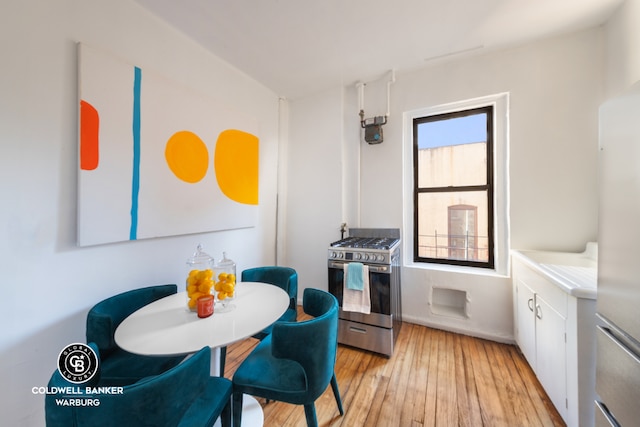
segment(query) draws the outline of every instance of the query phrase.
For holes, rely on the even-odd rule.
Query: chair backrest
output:
[[[301,364],[306,372],[308,384],[307,397],[312,401],[322,394],[328,385],[333,375],[337,352],[338,312],[339,308],[337,299],[331,294],[322,290],[310,288],[305,288],[303,296],[303,307],[306,313],[316,317],[312,319],[300,322],[275,322],[272,333],[272,353],[274,357],[292,359]]]
[[[290,296],[290,303],[289,308],[296,309],[298,289],[298,276],[296,270],[292,268],[279,266],[263,266],[265,267],[260,267],[243,270],[241,274],[241,280],[243,281],[267,283],[278,286],[284,290]]]
[[[74,390],[73,394],[48,394],[45,398],[46,427],[60,427],[77,426],[98,427],[115,426],[119,427],[134,426],[173,426],[178,425],[183,416],[205,388],[210,374],[210,349],[205,347],[184,362],[159,375],[144,379],[134,384],[122,387],[121,391],[114,394],[101,394],[87,393],[86,386],[78,387],[66,381],[56,369],[50,380],[48,388],[59,387],[58,391],[68,387]],[[61,403],[73,399],[70,406]],[[99,382],[95,387],[101,387]]]
[[[142,307],[164,297],[177,293],[177,285],[173,284],[157,285],[124,292],[106,299],[98,303],[90,309],[87,316],[86,329],[86,336],[87,342],[95,342],[100,350],[102,357],[106,357],[111,352],[117,348],[114,338],[115,330],[124,319],[137,310]]]

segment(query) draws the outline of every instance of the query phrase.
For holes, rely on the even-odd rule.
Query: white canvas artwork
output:
[[[258,126],[255,120],[201,95],[195,90],[186,89],[150,71],[144,70],[100,51],[79,43],[79,171],[78,194],[78,245],[84,246],[131,240],[249,227],[255,226],[257,220],[259,147]]]

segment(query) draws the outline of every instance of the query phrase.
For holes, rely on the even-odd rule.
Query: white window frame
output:
[[[510,228],[509,179],[509,93],[504,93],[498,94],[414,110],[403,113],[403,215],[404,229],[403,250],[407,255],[403,257],[405,265],[409,267],[458,271],[472,271],[479,274],[497,274],[505,277],[509,274]],[[413,120],[422,117],[476,108],[485,106],[493,106],[494,149],[493,153],[494,175],[494,258],[494,268],[490,269],[478,267],[467,267],[435,263],[414,262],[414,203]]]

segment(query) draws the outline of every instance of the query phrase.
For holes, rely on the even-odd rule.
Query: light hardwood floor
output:
[[[330,388],[315,402],[319,426],[368,427],[479,426],[561,426],[565,425],[543,390],[529,366],[516,347],[443,331],[404,322],[391,358],[340,345],[335,369],[345,412],[344,416],[340,416]],[[265,427],[306,426],[303,407],[258,399],[264,410]],[[249,339],[228,347],[225,376],[231,379],[236,368],[257,343],[256,339]],[[307,317],[299,307],[299,321]]]

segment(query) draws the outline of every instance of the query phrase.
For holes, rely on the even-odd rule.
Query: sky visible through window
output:
[[[418,148],[422,149],[482,142],[486,142],[487,132],[487,117],[486,113],[467,116],[444,120],[422,123],[418,125]]]

